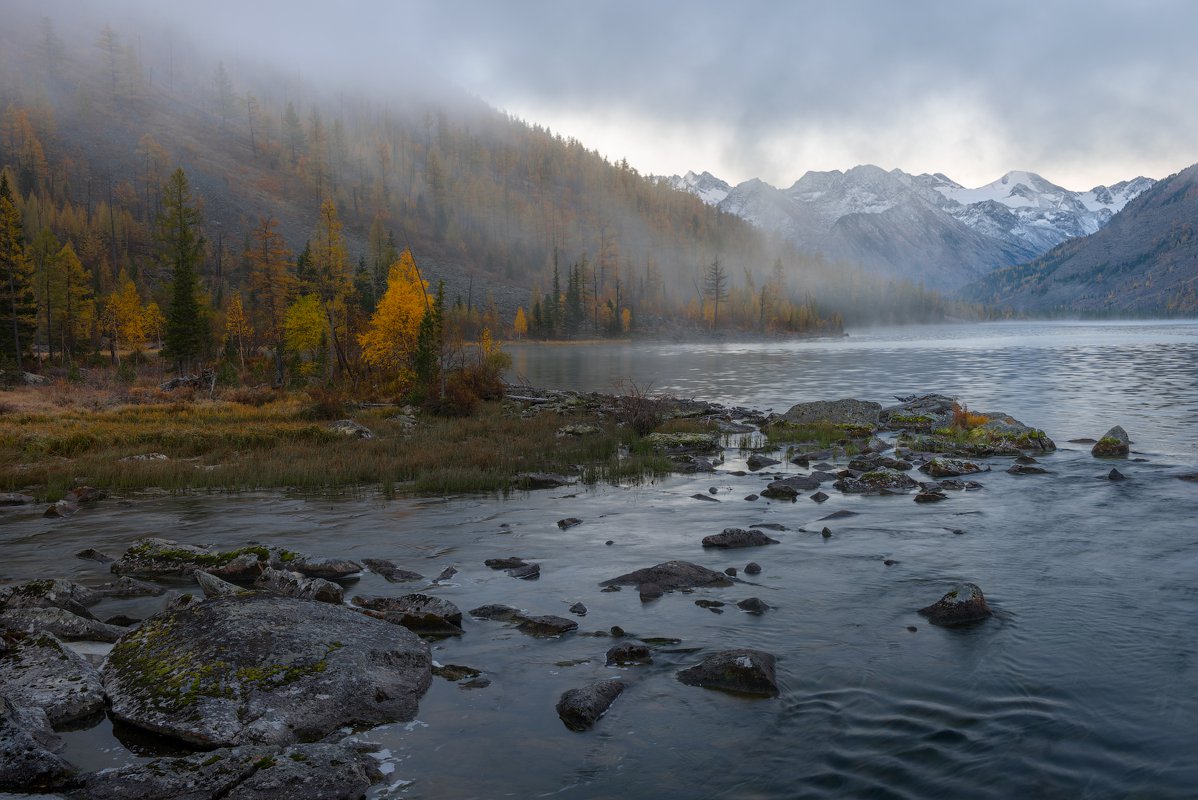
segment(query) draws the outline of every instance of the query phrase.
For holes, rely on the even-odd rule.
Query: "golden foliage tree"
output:
[[[319,298],[310,293],[297,298],[288,308],[285,316],[284,329],[286,348],[295,352],[315,354],[325,338],[327,322]]]
[[[119,288],[107,298],[101,318],[101,330],[108,337],[111,358],[114,363],[119,363],[119,351],[123,348],[136,352],[143,348],[146,340],[145,325],[145,315],[140,296],[134,283],[123,271],[119,280]]]
[[[427,283],[421,279],[410,251],[405,249],[389,270],[387,288],[369,322],[367,329],[359,338],[363,360],[388,376],[402,378],[411,372],[420,324],[431,303]]]
[[[253,335],[253,329],[244,308],[240,293],[234,292],[229,300],[226,311],[226,335],[230,341],[236,341],[241,369],[245,371],[245,350],[246,342]]]

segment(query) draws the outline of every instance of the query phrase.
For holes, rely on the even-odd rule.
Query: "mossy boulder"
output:
[[[983,472],[988,469],[969,460],[941,457],[934,457],[919,468],[921,472],[924,472],[935,478],[955,477]]]
[[[963,583],[952,587],[940,600],[919,610],[920,614],[928,618],[929,622],[936,625],[952,627],[978,622],[993,615],[980,588],[973,583]]]
[[[1126,431],[1120,426],[1114,426],[1093,445],[1091,452],[1094,457],[1107,457],[1120,458],[1128,456],[1130,452],[1130,439]]]
[[[380,621],[341,607],[262,592],[222,597],[156,615],[117,642],[101,671],[114,718],[132,725],[201,746],[233,746],[245,744],[281,744],[318,739],[345,725],[374,724],[412,719],[431,678],[431,659],[427,645],[405,628]]]
[[[787,422],[796,425],[806,425],[822,423],[859,427],[871,430],[876,428],[882,407],[879,403],[848,398],[838,400],[806,402],[795,404],[780,417]]]
[[[836,489],[847,494],[878,494],[898,492],[905,492],[918,486],[918,482],[903,472],[885,467],[881,467],[856,477],[848,477],[840,479],[833,484]]]
[[[667,433],[655,432],[645,436],[644,441],[655,450],[663,453],[675,455],[679,454],[712,453],[718,452],[721,448],[719,433],[685,432]]]

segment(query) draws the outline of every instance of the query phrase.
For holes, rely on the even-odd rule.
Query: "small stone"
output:
[[[720,534],[709,535],[703,538],[701,543],[704,548],[722,548],[726,549],[762,546],[769,544],[775,544],[779,542],[756,529],[725,528]]]
[[[918,629],[917,626],[912,625],[908,625],[906,628],[907,631],[912,633],[917,632]]]
[[[76,553],[75,556],[80,559],[94,561],[101,563],[110,563],[114,561],[114,558],[98,551],[92,548],[87,548]]]
[[[735,578],[737,574],[737,568],[733,567],[729,567],[724,570],[725,574]]]
[[[1107,477],[1109,480],[1114,481],[1124,480],[1125,476],[1116,469],[1113,468],[1108,474]]]
[[[579,602],[572,605],[569,609],[570,613],[580,616],[586,616],[588,609],[583,603]]]
[[[460,688],[465,690],[486,688],[491,685],[491,680],[483,676],[479,676],[458,684]]]
[[[685,684],[735,693],[772,697],[778,694],[775,672],[775,658],[770,654],[758,650],[738,649],[718,652],[709,656],[700,664],[677,673],[678,680]]]
[[[444,665],[434,665],[432,668],[432,674],[442,678],[450,682],[456,682],[468,678],[476,677],[480,674],[480,670],[468,666],[449,664]]]
[[[824,527],[821,531],[821,536],[826,539],[832,537],[832,532],[830,528]]]
[[[550,637],[559,636],[578,629],[578,625],[575,621],[553,615],[524,616],[516,628],[522,632],[536,637]]]
[[[917,494],[914,499],[915,503],[930,503],[942,501],[947,499],[946,495],[940,492],[928,492],[924,491]]]
[[[603,680],[588,686],[569,690],[562,694],[556,706],[557,713],[568,729],[575,731],[582,731],[591,728],[624,690],[624,684],[618,680]]]
[[[896,560],[892,559],[887,559],[883,562],[885,566],[893,566],[899,564],[900,562]]]
[[[691,495],[691,499],[710,502],[722,502],[718,500],[718,499],[707,494],[696,493],[696,494]]]
[[[722,601],[709,599],[699,599],[694,601],[695,605],[702,608],[711,609],[715,609],[723,607],[726,604]]]
[[[1006,470],[1009,474],[1018,475],[1026,475],[1047,474],[1048,470],[1038,466],[1019,464],[1014,464]]]
[[[626,635],[625,631],[621,626],[616,625],[610,627],[609,632],[612,637],[622,637]]]
[[[979,587],[971,583],[962,583],[953,587],[937,602],[919,610],[920,614],[926,616],[932,624],[947,626],[962,625],[982,620],[993,615]]]
[[[817,503],[822,503],[829,499],[828,495],[821,491],[819,491],[808,497],[813,501]]]
[[[452,565],[445,568],[434,580],[434,582],[439,582],[447,580],[455,575],[459,571]]]
[[[512,577],[524,580],[534,580],[539,578],[540,574],[540,565],[536,563],[525,564],[525,565],[507,570],[507,574]]]
[[[606,546],[610,546],[614,545],[614,540],[606,540],[605,544]]]
[[[756,562],[749,562],[744,568],[745,573],[751,575],[756,575],[761,573],[762,569],[760,565]]]
[[[756,494],[750,494],[745,496],[744,500],[749,501],[755,501],[759,499],[759,496]]]
[[[718,488],[713,486],[714,487],[710,487],[708,491],[712,495],[716,495],[718,492]]]
[[[527,562],[520,558],[516,557],[509,557],[507,558],[498,558],[488,559],[484,561],[484,565],[492,569],[513,569],[526,566]]]
[[[577,518],[570,517],[562,519],[557,522],[557,525],[560,529],[565,530],[576,526],[582,524],[582,520]]]

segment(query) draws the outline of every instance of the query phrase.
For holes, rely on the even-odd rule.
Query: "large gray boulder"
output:
[[[856,477],[848,477],[838,480],[833,484],[836,489],[847,494],[881,494],[893,492],[904,492],[918,486],[918,482],[903,472],[885,467],[881,467]]]
[[[18,706],[41,708],[52,726],[87,717],[104,709],[104,697],[99,673],[84,657],[66,647],[53,635],[42,634],[23,638],[0,657],[0,693]]]
[[[646,584],[653,584],[665,591],[708,586],[729,586],[734,583],[726,574],[714,571],[692,563],[683,561],[671,561],[638,570],[601,582],[599,586],[614,586],[621,585],[638,586]]]
[[[74,771],[73,767],[54,752],[62,743],[54,733],[44,712],[37,708],[19,707],[0,695],[0,790],[38,791],[54,787]]]
[[[700,664],[677,673],[678,680],[685,684],[740,694],[775,697],[779,692],[776,680],[774,656],[766,652],[749,649],[736,649],[717,652],[707,657]]]
[[[879,412],[883,409],[879,403],[846,398],[832,401],[819,401],[799,403],[791,407],[782,417],[788,423],[801,425],[823,423],[874,428],[878,422]]]
[[[215,599],[159,614],[117,642],[101,670],[114,717],[120,721],[199,745],[283,744],[321,738],[343,725],[374,724],[411,719],[432,677],[429,647],[408,630],[361,615],[347,608],[266,593],[252,593]]]
[[[139,578],[189,577],[198,571],[204,571],[226,580],[249,581],[255,579],[270,562],[271,552],[267,547],[246,547],[223,552],[211,546],[187,544],[165,539],[151,537],[136,540],[110,568],[113,573]]]

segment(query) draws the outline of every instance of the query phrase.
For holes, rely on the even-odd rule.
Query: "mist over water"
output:
[[[473,692],[436,678],[413,723],[368,730],[388,774],[374,796],[414,798],[480,797],[667,798],[1191,797],[1198,782],[1198,588],[1198,485],[1176,477],[1197,470],[1198,324],[1156,325],[1003,325],[873,331],[834,341],[765,344],[513,346],[514,370],[536,384],[607,390],[616,376],[688,396],[783,410],[795,401],[850,396],[886,402],[889,395],[937,391],[958,394],[975,410],[1003,410],[1048,432],[1062,449],[1039,459],[1050,475],[1012,476],[1002,458],[977,479],[986,487],[925,506],[905,497],[833,496],[824,504],[745,502],[769,478],[728,474],[745,466],[735,447],[718,474],[674,477],[650,484],[552,490],[494,498],[328,500],[275,494],[165,496],[148,494],[112,499],[65,521],[44,520],[31,510],[0,514],[1,579],[62,575],[87,583],[106,579],[103,566],[69,557],[84,546],[117,554],[135,538],[152,534],[231,547],[253,541],[317,554],[388,558],[431,577],[453,563],[460,573],[429,591],[466,609],[493,602],[560,616],[579,600],[589,607],[577,633],[549,640],[532,639],[501,623],[465,618],[465,636],[433,644],[436,661],[480,667],[493,684]],[[777,655],[780,697],[754,701],[682,685],[673,676],[712,650],[753,646]],[[676,593],[643,605],[633,589],[603,594],[599,581],[673,558],[720,569],[757,560],[764,572],[732,587]],[[552,708],[562,691],[613,675],[630,687],[590,733],[566,731]],[[981,585],[996,615],[978,626],[952,630],[933,627],[915,612],[962,579]],[[66,757],[89,769],[127,762],[154,752],[105,723],[67,735]],[[610,638],[589,636],[614,624],[639,637],[676,637],[681,643],[655,648],[653,665],[619,670],[603,666]],[[765,521],[785,525],[779,544],[741,551],[703,551],[702,536]],[[1121,423],[1135,441],[1132,460],[1100,461],[1066,439],[1100,434]],[[521,581],[482,566],[485,558],[516,555],[542,564],[539,581]],[[727,606],[721,615],[693,605],[700,598],[735,602],[752,595],[773,607],[758,617]],[[390,585],[367,573],[348,593],[395,594],[425,590],[424,584]],[[130,601],[112,613],[151,614],[163,601]],[[584,523],[564,532],[554,523],[569,515]],[[692,500],[714,486],[719,504]],[[1112,465],[1128,476],[1122,483],[1104,479]],[[858,516],[822,521],[838,509]]]

